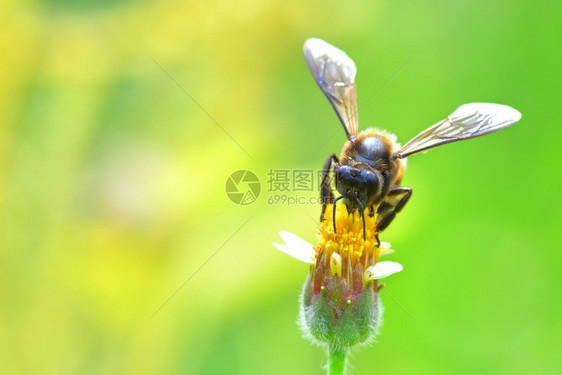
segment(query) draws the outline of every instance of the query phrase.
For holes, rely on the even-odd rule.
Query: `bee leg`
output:
[[[336,202],[344,198],[345,196],[342,195],[333,200],[333,224],[334,238],[337,234],[336,227]]]
[[[325,162],[322,172],[321,187],[321,191],[322,209],[320,217],[320,221],[323,221],[326,208],[328,204],[334,204],[334,196],[331,190],[331,182],[329,178],[329,174],[331,170],[332,160],[339,164],[339,160],[333,152]]]
[[[364,210],[362,208],[361,213],[363,228],[363,239],[365,242],[366,238],[366,223],[364,214]]]
[[[372,204],[369,209],[370,209],[369,214],[370,217],[373,217],[374,215],[374,207]]]
[[[385,199],[383,203],[382,202],[377,211],[382,216],[380,220],[377,224],[377,231],[380,232],[387,228],[392,221],[395,217],[397,213],[401,211],[410,198],[412,194],[412,189],[407,187],[403,187],[394,185],[390,190]]]
[[[365,213],[364,215],[365,208],[359,198],[359,195],[356,195],[356,200],[360,208],[360,212],[362,220],[363,228],[363,239],[365,242],[366,238],[366,230]]]

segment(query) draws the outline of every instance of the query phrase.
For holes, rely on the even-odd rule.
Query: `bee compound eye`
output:
[[[370,198],[374,197],[378,193],[379,187],[380,185],[379,180],[376,174],[368,170],[365,174],[365,179],[367,190],[367,192]]]

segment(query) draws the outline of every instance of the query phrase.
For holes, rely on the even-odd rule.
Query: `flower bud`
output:
[[[301,310],[301,324],[306,334],[317,341],[343,347],[351,347],[368,341],[374,337],[380,321],[382,311],[378,294],[378,279],[399,271],[403,268],[396,262],[377,262],[379,257],[390,250],[381,246],[376,233],[369,228],[376,228],[376,216],[370,217],[365,211],[366,231],[364,238],[362,219],[359,212],[348,213],[345,205],[338,205],[336,213],[336,223],[337,233],[333,232],[332,207],[328,207],[325,215],[327,219],[320,224],[318,245],[314,249],[316,255],[302,293]]]

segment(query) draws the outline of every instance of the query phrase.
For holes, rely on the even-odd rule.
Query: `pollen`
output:
[[[334,233],[333,212],[334,205],[328,205],[318,233],[318,244],[314,249],[316,253],[316,268],[329,270],[332,276],[340,277],[348,280],[349,284],[353,284],[357,280],[361,280],[364,270],[376,263],[378,259],[387,249],[380,247],[376,230],[376,208],[373,216],[369,215],[369,208],[364,211],[365,223],[365,236],[363,236],[363,220],[359,211],[349,213],[345,204],[337,204],[336,209],[336,233]]]

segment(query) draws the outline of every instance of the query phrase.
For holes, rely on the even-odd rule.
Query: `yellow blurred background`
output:
[[[341,125],[307,70],[301,51],[305,39],[318,36],[346,51],[358,65],[358,104],[375,95],[360,111],[360,127],[377,126],[394,131],[402,142],[467,102],[486,101],[508,104],[523,112],[523,121],[500,133],[444,147],[410,159],[404,184],[414,189],[413,199],[380,239],[391,242],[405,271],[387,280],[383,329],[375,344],[353,355],[354,374],[560,374],[561,305],[560,176],[560,42],[559,3],[520,1],[313,1],[306,3],[275,1],[213,1],[85,0],[7,1],[0,5],[0,373],[15,374],[321,374],[325,354],[301,338],[296,325],[299,291],[309,269],[271,247],[283,228],[314,242],[319,205],[268,205],[267,174],[270,169],[319,169],[330,152],[339,152],[345,138],[342,131],[329,138]],[[226,178],[237,169],[252,169],[262,181],[262,194],[255,204],[237,207],[224,192]]]

